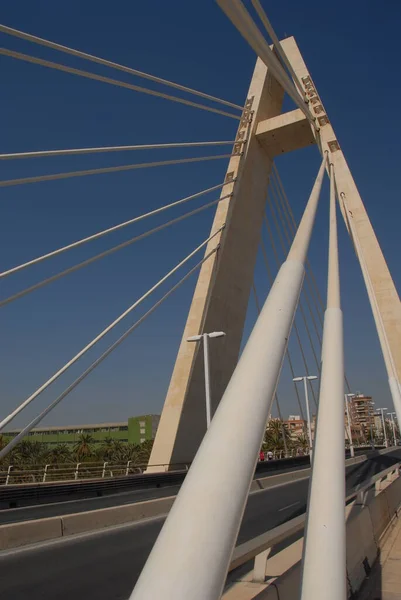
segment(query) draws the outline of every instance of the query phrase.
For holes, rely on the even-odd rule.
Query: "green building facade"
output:
[[[160,417],[159,415],[140,415],[142,416],[129,417],[127,422],[91,424],[85,425],[51,427],[35,428],[28,434],[27,439],[34,441],[38,441],[50,445],[65,444],[69,445],[77,442],[82,434],[89,434],[93,438],[95,443],[101,443],[107,438],[111,438],[124,443],[130,443],[139,444],[149,440],[153,440],[155,436]],[[6,438],[13,438],[21,431],[16,429],[1,433]]]

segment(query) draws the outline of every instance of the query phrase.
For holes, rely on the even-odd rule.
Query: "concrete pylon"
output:
[[[281,42],[294,71],[304,86],[311,110],[320,129],[317,135],[300,109],[282,114],[283,89],[271,75],[262,61],[258,58],[251,82],[243,116],[238,130],[233,156],[230,160],[221,196],[233,195],[219,203],[212,228],[212,234],[225,224],[224,230],[209,243],[206,253],[219,246],[218,251],[204,263],[200,272],[163,410],[149,464],[154,466],[147,470],[159,471],[165,466],[191,463],[206,430],[205,398],[202,355],[197,344],[187,343],[187,337],[217,330],[226,332],[226,337],[210,345],[212,412],[216,409],[237,363],[257,252],[269,178],[274,156],[317,143],[323,152],[327,149],[335,170],[338,192],[346,195],[359,243],[369,275],[399,381],[401,381],[401,306],[396,289],[363,203],[330,122],[294,38],[290,37]],[[347,225],[349,216],[342,213]]]
[[[362,272],[366,268],[368,273],[369,285],[368,293],[376,323],[380,322],[378,329],[379,338],[382,344],[380,328],[384,329],[390,357],[384,352],[384,357],[388,373],[393,372],[398,381],[401,382],[401,303],[394,283],[368,215],[332,126],[294,38],[284,39],[281,44],[296,74],[303,85],[309,101],[311,111],[316,116],[320,129],[317,141],[321,146],[323,151],[327,148],[330,152],[330,159],[334,167],[338,196],[346,199],[348,214],[345,214],[344,206],[340,201],[340,206],[347,227],[351,235],[358,237],[354,242],[358,247],[357,255],[361,263]],[[352,219],[352,232],[349,227],[349,219]],[[377,318],[375,311],[379,313]]]
[[[222,234],[210,242],[207,253],[219,243],[221,248],[202,265],[161,417],[149,464],[154,465],[171,465],[191,462],[206,431],[205,397],[202,354],[197,344],[187,342],[187,337],[216,330],[226,332],[225,338],[215,340],[210,347],[212,413],[214,413],[237,363],[257,252],[272,160],[258,142],[254,134],[260,121],[279,115],[282,111],[283,89],[270,75],[265,65],[259,59],[256,64],[249,90],[243,116],[237,134],[234,152],[241,151],[242,155],[234,156],[230,159],[225,180],[227,184],[222,188],[221,197],[233,192],[231,199],[223,200],[218,206],[212,228],[212,233],[225,224]],[[157,466],[148,470],[161,470]]]

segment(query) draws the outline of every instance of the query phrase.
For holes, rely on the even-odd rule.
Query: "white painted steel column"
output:
[[[302,573],[301,600],[309,600],[321,598],[328,600],[346,600],[345,480],[344,437],[344,412],[343,401],[344,395],[343,332],[342,313],[340,305],[340,292],[336,211],[333,167],[330,164],[330,215],[329,260],[327,307],[325,311],[322,356],[321,382],[311,481],[309,495]]]
[[[395,427],[394,414],[397,414],[393,412],[390,413],[392,423],[393,435],[394,446],[398,445],[397,444],[396,431]]]
[[[352,436],[351,422],[350,417],[348,399],[349,395],[345,394],[344,396],[345,400],[345,404],[347,416],[347,430],[349,439],[350,449],[350,454],[351,458],[353,458],[355,454]]]
[[[303,377],[306,406],[307,414],[308,425],[309,445],[309,451],[310,459],[312,462],[313,449],[312,436],[311,419],[310,414],[309,399],[307,385],[308,377]]]
[[[344,206],[344,211],[347,217],[347,220],[354,244],[356,254],[359,261],[362,273],[371,307],[382,352],[387,373],[390,390],[395,411],[396,411],[398,421],[401,422],[401,384],[398,378],[397,371],[384,325],[375,295],[373,286],[361,248],[358,236],[355,228],[352,214],[348,207],[347,199],[345,194],[341,192],[340,196]]]
[[[211,421],[211,397],[210,374],[210,370],[209,347],[209,336],[206,332],[203,335],[204,367],[205,387],[206,411],[206,420],[207,428],[209,428]]]
[[[378,409],[381,411],[382,425],[383,429],[384,443],[385,447],[388,447],[388,442],[386,429],[386,425],[384,415],[384,410],[388,410],[383,408],[382,408]]]
[[[216,600],[220,598],[246,503],[268,416],[270,412],[304,277],[304,263],[314,223],[326,161],[323,161],[299,227],[286,261],[281,268],[234,372],[177,497],[134,589],[130,600],[146,600],[162,598],[168,600]],[[235,468],[228,467],[232,462],[232,447],[236,448]],[[246,428],[239,417],[247,407]]]

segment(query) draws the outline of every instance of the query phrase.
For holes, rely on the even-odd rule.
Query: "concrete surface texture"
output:
[[[213,233],[225,224],[225,228],[209,245],[221,243],[218,253],[205,262],[201,269],[192,302],[151,455],[150,464],[161,464],[192,461],[206,430],[204,390],[203,352],[199,352],[199,344],[188,343],[187,338],[204,332],[225,331],[226,338],[211,341],[210,349],[212,414],[215,411],[237,363],[253,276],[272,160],[257,141],[254,132],[260,121],[281,114],[284,91],[270,75],[263,62],[258,59],[247,97],[250,112],[241,120],[236,140],[249,139],[249,143],[241,146],[244,155],[231,157],[225,178],[226,184],[222,189],[222,196],[233,192],[233,197],[219,202],[212,228]]]
[[[353,220],[365,262],[372,284],[375,297],[394,360],[399,380],[401,380],[401,306],[396,288],[360,195],[329,119],[319,95],[294,38],[290,37],[282,41],[281,44],[296,74],[303,84],[310,103],[311,112],[317,117],[320,128],[318,141],[321,145],[323,150],[329,149],[330,160],[334,165],[338,194],[345,193],[350,213],[349,217]]]
[[[365,494],[361,504],[358,498],[346,507],[347,559],[347,579],[348,597],[360,600],[393,600],[401,598],[401,521],[398,517],[401,509],[401,477],[394,480],[388,479],[379,491]],[[250,560],[245,566],[230,573],[222,600],[293,600],[299,596],[303,537],[283,547],[272,547],[268,555],[259,565]]]
[[[397,519],[396,523],[394,527],[382,547],[380,553],[369,577],[366,581],[358,597],[359,600],[399,600],[401,597],[401,519]]]

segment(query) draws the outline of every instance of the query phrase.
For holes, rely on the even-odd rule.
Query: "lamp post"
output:
[[[292,378],[294,382],[304,381],[304,388],[306,405],[307,415],[308,427],[309,445],[309,449],[310,459],[312,459],[312,440],[311,421],[310,416],[309,399],[307,385],[307,380],[316,380],[318,376],[303,376],[299,377]]]
[[[204,360],[205,393],[206,405],[206,418],[207,428],[209,428],[211,420],[211,397],[210,374],[209,342],[209,338],[216,338],[223,337],[227,334],[221,331],[220,332],[202,333],[204,334],[192,336],[186,339],[189,342],[197,342],[203,340]]]
[[[386,448],[388,445],[387,435],[386,431],[384,415],[384,411],[389,410],[386,408],[379,408],[376,410],[380,411],[381,415],[383,431],[384,439],[384,444]]]
[[[398,445],[397,444],[396,434],[395,425],[394,416],[397,413],[393,412],[388,413],[390,414],[392,423],[393,434],[394,446]]]
[[[350,394],[345,394],[345,403],[347,418],[347,422],[348,426],[347,428],[349,440],[350,448],[350,455],[353,459],[355,453],[354,448],[352,437],[352,433],[350,416],[349,411],[349,399],[353,398],[356,394],[348,393]]]

